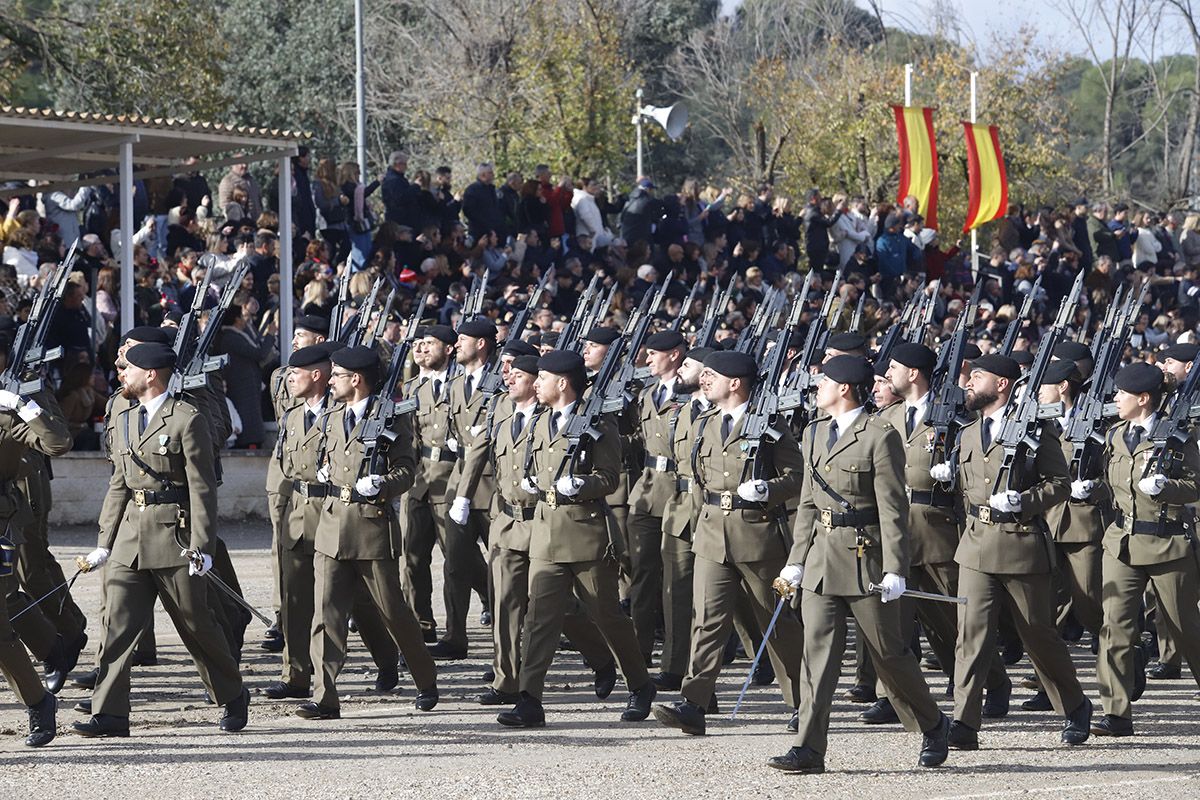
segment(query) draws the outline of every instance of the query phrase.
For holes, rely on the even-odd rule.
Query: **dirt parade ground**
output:
[[[709,721],[709,735],[693,739],[649,721],[632,724],[617,721],[627,696],[622,685],[604,702],[594,698],[590,674],[575,652],[561,652],[547,682],[545,729],[513,732],[496,724],[497,708],[475,704],[492,647],[476,606],[472,609],[470,659],[439,663],[440,705],[430,714],[413,709],[414,690],[403,673],[399,691],[385,697],[373,692],[373,666],[357,638],[341,680],[342,720],[309,722],[292,714],[298,701],[269,701],[260,688],[278,677],[280,657],[260,649],[262,626],[256,621],[248,631],[242,668],[253,697],[248,728],[235,736],[217,731],[220,709],[207,705],[199,677],[162,607],[157,611],[159,665],[134,669],[130,739],[90,740],[71,734],[70,723],[85,717],[72,707],[90,694],[69,682],[59,696],[58,739],[42,750],[24,748],[27,719],[7,687],[0,694],[0,787],[5,797],[317,797],[642,798],[669,797],[974,798],[1194,798],[1200,795],[1200,703],[1193,699],[1197,688],[1186,669],[1182,680],[1154,681],[1135,709],[1136,738],[1117,740],[1096,738],[1075,749],[1058,744],[1061,721],[1051,713],[1027,712],[1018,705],[1033,692],[1016,687],[1009,717],[984,724],[979,752],[953,752],[944,768],[920,770],[915,765],[920,736],[903,732],[898,725],[867,726],[856,718],[865,707],[839,699],[853,678],[853,652],[848,653],[833,713],[825,775],[788,777],[765,767],[765,758],[787,751],[792,739],[784,728],[789,716],[775,687],[753,687],[735,723],[727,719],[750,663],[740,659],[724,669],[717,689],[722,713]],[[269,529],[265,522],[223,529],[249,601],[270,611]],[[99,584],[96,576],[81,576],[73,593],[89,618],[90,641],[76,675],[92,667],[97,647]],[[65,565],[95,545],[92,530],[56,531],[52,545]],[[1086,690],[1100,710],[1093,659],[1085,640],[1071,648]],[[944,711],[952,710],[943,674],[925,671]],[[1009,670],[1015,681],[1033,673],[1027,659]],[[435,562],[435,605],[441,604],[439,560]]]

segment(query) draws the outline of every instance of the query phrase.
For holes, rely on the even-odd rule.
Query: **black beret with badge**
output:
[[[176,363],[176,355],[173,349],[165,344],[155,342],[138,344],[127,351],[125,357],[128,363],[143,369],[153,369],[158,370],[173,369]]]
[[[299,317],[294,324],[294,329],[301,329],[310,331],[317,334],[324,335],[328,334],[330,322],[328,318],[317,315],[310,314]]]
[[[581,355],[569,350],[551,351],[538,360],[538,369],[555,374],[565,375],[584,370],[584,363]]]
[[[289,356],[288,367],[305,367],[325,362],[330,360],[330,351],[323,343],[308,346],[297,349]]]
[[[601,327],[598,326],[591,329],[584,338],[585,341],[602,345],[610,345],[620,337],[620,332],[613,328]]]
[[[425,327],[422,336],[434,338],[448,345],[454,345],[457,341],[457,335],[451,326],[436,324]]]
[[[890,360],[897,362],[906,367],[925,371],[932,370],[936,362],[936,354],[928,347],[919,343],[901,342],[893,348]]]
[[[972,360],[971,369],[984,371],[994,375],[1012,380],[1018,379],[1021,373],[1020,365],[1012,358],[996,353],[991,353]]]
[[[1135,362],[1120,369],[1116,374],[1114,381],[1115,387],[1131,394],[1154,393],[1160,391],[1164,384],[1164,373],[1156,366],[1143,362]]]
[[[645,341],[645,347],[650,350],[661,351],[668,351],[684,347],[686,343],[683,337],[678,331],[668,330],[653,334],[647,337]]]
[[[510,365],[510,369],[521,371],[536,376],[539,370],[539,364],[540,360],[538,356],[524,354],[516,357]]]
[[[838,355],[821,364],[821,371],[830,379],[838,383],[860,385],[872,383],[874,379],[874,371],[869,361],[862,356],[848,355]]]
[[[334,364],[345,369],[357,372],[363,372],[378,368],[380,363],[378,355],[373,348],[362,346],[345,347],[333,353],[330,357]]]
[[[748,354],[735,351],[723,351],[711,352],[704,360],[704,366],[727,378],[750,378],[757,375],[757,364],[753,357]]]
[[[497,335],[497,328],[491,321],[485,318],[480,318],[461,323],[457,331],[459,335],[467,336],[472,338],[495,339]]]
[[[168,345],[173,343],[175,336],[175,330],[154,326],[137,326],[123,334],[126,341],[133,341],[141,343],[154,343]]]

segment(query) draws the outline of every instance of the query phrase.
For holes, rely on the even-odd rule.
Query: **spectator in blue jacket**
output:
[[[923,253],[903,232],[904,224],[903,217],[895,212],[886,217],[883,235],[879,236],[876,242],[876,258],[878,269],[878,278],[885,298],[894,296],[897,282],[905,272],[919,272],[923,265]]]

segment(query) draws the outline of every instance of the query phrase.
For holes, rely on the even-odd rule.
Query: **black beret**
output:
[[[1051,362],[1047,367],[1041,380],[1042,385],[1051,384],[1057,384],[1063,381],[1082,383],[1083,377],[1072,359],[1061,359]]]
[[[129,349],[126,354],[126,361],[133,365],[143,369],[173,369],[176,362],[176,355],[173,349],[168,345],[156,342],[139,344]]]
[[[1093,358],[1089,348],[1081,343],[1073,341],[1064,341],[1056,345],[1053,351],[1053,356],[1062,359],[1069,359],[1075,361],[1089,359]]]
[[[787,345],[788,349],[800,350],[803,346],[805,342],[806,336],[799,332],[795,332],[790,335]]]
[[[1026,367],[1032,365],[1034,358],[1033,354],[1026,350],[1014,350],[1010,357],[1022,367]],[[1066,363],[1070,363],[1073,367],[1075,362],[1068,360],[1062,360]]]
[[[177,308],[172,308],[166,312],[164,319],[178,324],[183,319],[183,311]]]
[[[557,350],[540,357],[538,361],[538,369],[557,374],[568,374],[584,370],[584,363],[581,355],[569,350]]]
[[[885,378],[888,366],[887,364],[881,363],[875,363],[873,369],[874,374],[877,380]]]
[[[874,372],[869,361],[862,356],[846,355],[838,355],[821,364],[821,368],[824,374],[837,383],[860,385],[873,382]]]
[[[495,339],[497,335],[497,330],[495,325],[489,320],[485,318],[479,318],[459,324],[458,334],[474,338]]]
[[[326,351],[327,357],[347,346],[343,343],[335,339],[331,339],[317,346],[324,348]]]
[[[708,355],[714,352],[713,348],[707,347],[694,347],[685,353],[685,360],[690,359],[699,362],[703,364]]]
[[[330,360],[330,351],[322,344],[317,344],[297,349],[289,356],[288,363],[288,367],[305,367],[324,362]]]
[[[1156,366],[1143,362],[1136,362],[1121,368],[1117,373],[1113,382],[1116,388],[1133,394],[1152,393],[1161,390],[1164,384],[1164,373]]]
[[[683,337],[678,331],[668,330],[651,335],[645,339],[645,348],[660,351],[668,351],[683,347],[686,343]]]
[[[907,367],[927,371],[934,367],[936,360],[936,355],[931,349],[922,344],[907,342],[901,342],[895,346],[892,352],[891,359]]]
[[[560,333],[556,331],[550,331],[542,334],[540,338],[540,346],[548,346],[552,347],[557,345],[559,339]]]
[[[728,337],[715,343],[714,347],[714,351],[719,350],[733,350],[737,345],[737,337]]]
[[[330,358],[334,364],[345,369],[357,372],[361,372],[377,368],[380,364],[378,355],[374,349],[366,346],[343,347],[331,354]]]
[[[620,337],[620,332],[612,328],[602,327],[597,326],[592,328],[583,339],[593,343],[603,345],[609,345]]]
[[[730,378],[746,378],[755,376],[757,372],[757,364],[753,357],[748,354],[734,351],[717,351],[708,355],[704,361],[704,366],[723,376]]]
[[[310,314],[299,317],[294,324],[294,328],[306,330],[323,335],[327,335],[329,331],[330,320],[325,317]]]
[[[520,339],[513,339],[505,343],[503,350],[503,354],[519,357],[527,356],[538,357],[538,351],[534,345]]]
[[[981,349],[976,345],[972,343],[968,343],[964,346],[963,359],[970,361],[979,358],[982,354]]]
[[[981,370],[1013,381],[1020,376],[1021,372],[1019,364],[1011,358],[995,353],[983,355],[973,360],[971,366],[971,370]]]
[[[421,337],[432,337],[446,344],[451,345],[455,344],[457,340],[457,335],[453,329],[449,326],[443,325],[431,325],[425,327]]]
[[[510,369],[514,369],[534,375],[538,374],[540,361],[539,356],[523,354],[514,359],[511,363]]]
[[[126,340],[132,340],[141,343],[172,344],[175,338],[175,331],[155,326],[138,326],[131,329],[124,334]]]
[[[862,334],[854,332],[844,332],[831,335],[827,341],[826,346],[827,349],[834,349],[845,352],[845,351],[860,350],[866,347],[866,339]]]
[[[1169,347],[1161,353],[1163,358],[1170,358],[1182,362],[1190,362],[1196,359],[1198,353],[1200,353],[1200,345],[1185,343],[1178,343]]]

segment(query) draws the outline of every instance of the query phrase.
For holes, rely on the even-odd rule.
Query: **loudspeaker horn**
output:
[[[655,120],[665,131],[669,139],[676,140],[681,137],[688,123],[688,110],[682,103],[676,103],[669,107],[643,106],[641,113]]]

